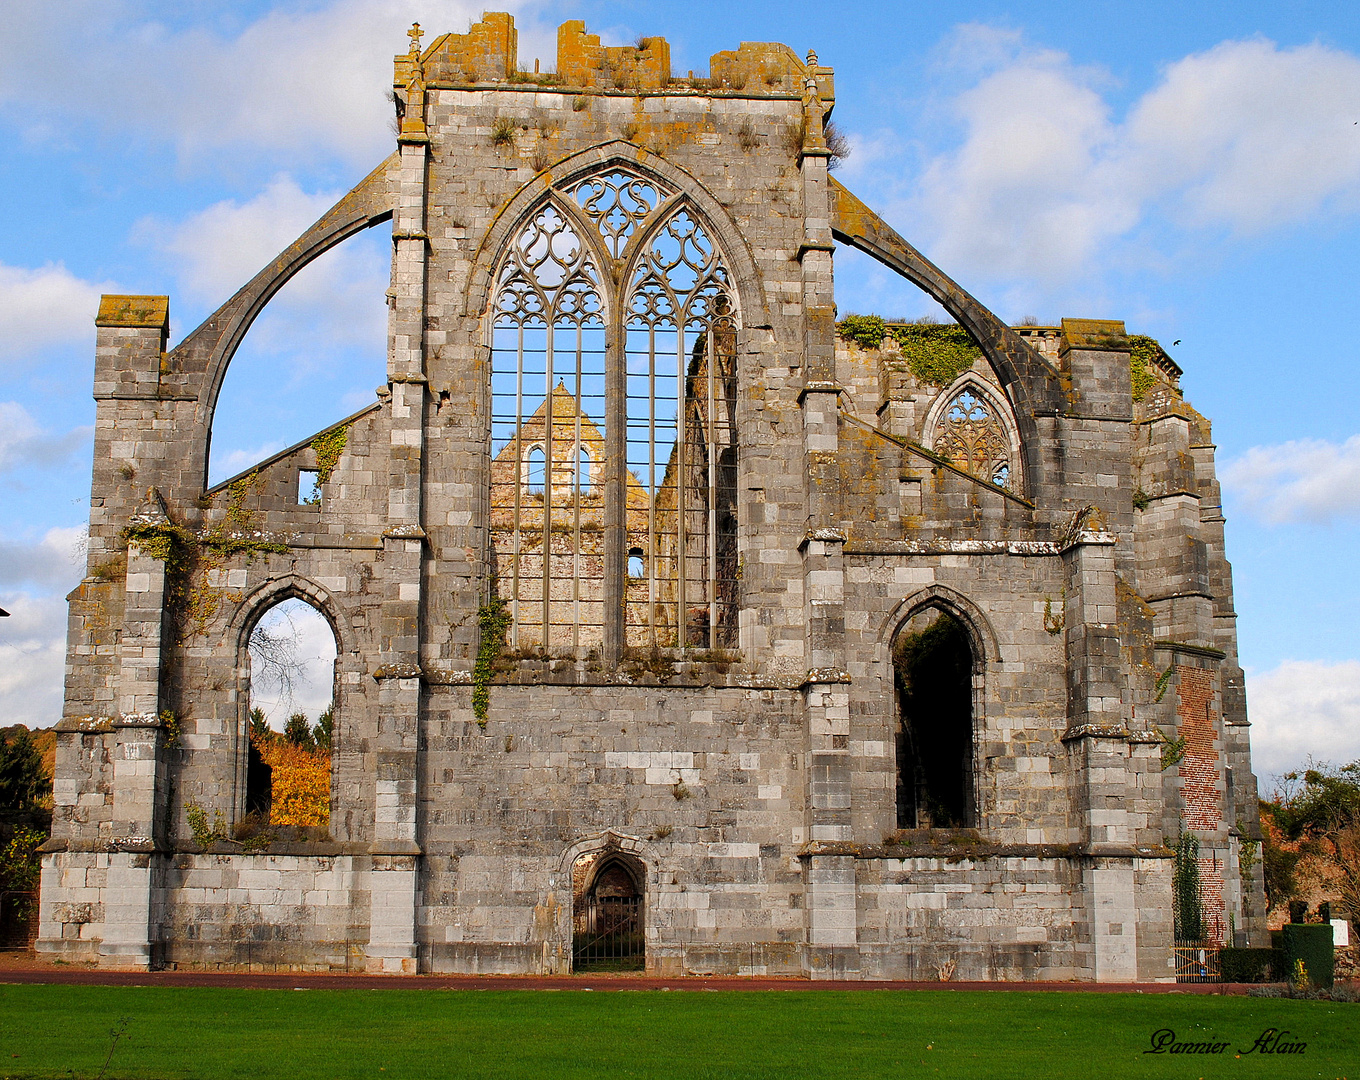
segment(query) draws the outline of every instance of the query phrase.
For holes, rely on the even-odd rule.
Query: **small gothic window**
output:
[[[1000,486],[1009,486],[1011,479],[1010,442],[991,402],[971,386],[966,386],[955,394],[939,417],[933,435],[933,449],[957,467]]]

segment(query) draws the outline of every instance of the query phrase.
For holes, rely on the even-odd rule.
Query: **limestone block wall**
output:
[[[162,961],[183,970],[249,966],[253,970],[300,970],[345,971],[363,968],[363,948],[368,939],[368,859],[351,855],[213,854],[180,853],[169,860],[163,887],[164,919],[158,931],[163,945]]]
[[[469,31],[396,57],[397,151],[181,345],[168,351],[166,298],[104,298],[96,354],[97,431],[88,575],[71,597],[67,707],[59,738],[54,837],[45,861],[41,948],[123,966],[253,964],[390,971],[558,972],[570,969],[576,860],[625,853],[639,869],[649,970],[932,978],[949,962],[959,978],[1165,979],[1171,938],[1168,842],[1185,826],[1200,835],[1213,908],[1256,934],[1260,874],[1240,874],[1254,791],[1209,426],[1178,394],[1170,358],[1156,357],[1153,394],[1136,399],[1124,324],[1090,319],[1012,331],[827,177],[831,71],[776,44],[752,44],[715,56],[709,78],[674,79],[664,39],[618,50],[565,23],[555,74],[519,72],[513,19],[491,13]],[[737,650],[636,650],[615,617],[634,598],[623,578],[629,525],[617,428],[603,435],[601,522],[589,557],[600,631],[576,648],[498,658],[481,636],[497,573],[491,506],[491,327],[503,257],[546,198],[570,210],[574,183],[619,168],[644,177],[701,223],[723,263],[735,348]],[[371,406],[211,490],[204,477],[213,410],[229,358],[260,307],[302,264],[355,231],[391,220],[394,249],[386,383]],[[329,838],[249,852],[227,841],[202,850],[187,825],[191,806],[233,825],[244,815],[250,629],[269,606],[294,596],[313,604],[330,620],[338,645]],[[898,699],[890,647],[909,619],[934,609],[964,624],[972,656],[974,829],[909,839],[896,831]],[[928,290],[969,330],[977,358],[947,377],[913,368],[893,338],[868,350],[835,337],[834,242],[863,246]],[[985,405],[1000,482],[943,453],[941,417],[964,390]],[[628,294],[621,261],[599,264],[604,304]],[[299,478],[329,468],[314,503]],[[1164,769],[1164,747],[1181,737],[1187,753]]]

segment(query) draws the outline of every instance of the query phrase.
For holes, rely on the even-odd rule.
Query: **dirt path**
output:
[[[1100,984],[1085,982],[937,982],[818,980],[799,978],[693,976],[666,978],[638,975],[502,976],[490,975],[391,975],[226,971],[112,971],[85,965],[55,964],[38,960],[27,954],[0,954],[0,983],[86,985],[216,987],[271,989],[352,989],[674,991],[955,990],[1223,994],[1244,995],[1250,987],[1244,984]]]

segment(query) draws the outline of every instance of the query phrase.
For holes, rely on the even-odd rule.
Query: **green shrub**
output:
[[[1279,965],[1276,959],[1276,950],[1269,948],[1240,948],[1230,947],[1221,949],[1220,956],[1221,977],[1224,982],[1247,983],[1258,983],[1270,981],[1274,977]]]
[[[865,316],[850,314],[838,322],[836,328],[839,335],[846,340],[855,342],[862,348],[878,348],[887,334],[887,325],[882,317],[874,315]]]
[[[1282,928],[1281,938],[1287,971],[1293,972],[1298,961],[1303,961],[1309,982],[1316,987],[1331,988],[1333,984],[1334,956],[1333,929],[1329,924],[1312,923],[1302,924],[1289,923]]]

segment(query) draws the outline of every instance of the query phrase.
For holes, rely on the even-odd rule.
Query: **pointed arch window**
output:
[[[972,382],[966,382],[948,392],[947,402],[936,418],[931,436],[932,449],[959,468],[1002,487],[1011,487],[1013,478],[1013,439],[1002,417],[1007,419],[989,394]]]
[[[735,402],[737,306],[723,255],[699,212],[662,182],[613,166],[552,193],[516,230],[498,271],[492,310],[492,397],[491,540],[499,593],[511,606],[510,646],[560,649],[601,646],[614,655],[624,647],[713,648],[736,645],[736,461]],[[518,463],[533,445],[543,446],[545,479],[538,503]]]
[[[492,329],[492,448],[490,522],[496,576],[501,597],[509,602],[513,620],[512,643],[516,648],[597,645],[602,640],[603,600],[598,574],[588,573],[602,551],[603,516],[598,494],[575,482],[581,451],[598,459],[603,451],[605,309],[598,262],[567,209],[551,201],[540,206],[518,230],[498,274]]]
[[[736,560],[735,322],[728,274],[709,235],[691,213],[681,207],[650,236],[632,272],[625,321],[628,469],[648,494],[644,512],[629,510],[629,541],[651,554],[646,580],[630,587],[627,609],[627,636],[629,645],[727,647],[735,644]]]

